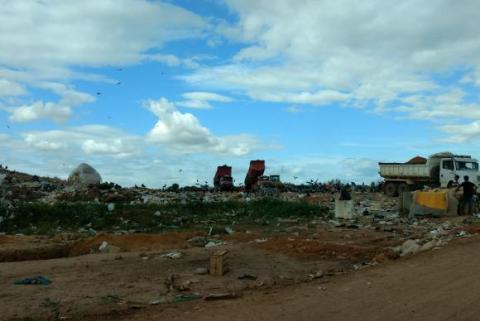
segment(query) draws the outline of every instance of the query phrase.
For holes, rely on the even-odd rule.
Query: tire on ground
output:
[[[393,197],[398,195],[397,184],[393,182],[387,182],[384,187],[384,191],[387,196]]]

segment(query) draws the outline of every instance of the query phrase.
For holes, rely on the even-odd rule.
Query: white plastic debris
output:
[[[121,250],[120,248],[109,244],[108,242],[104,241],[103,241],[99,247],[98,250],[102,253],[116,253],[121,252]]]
[[[210,248],[218,246],[225,244],[224,243],[220,241],[210,240],[205,246],[205,248]]]
[[[183,253],[182,253],[178,251],[172,251],[170,252],[162,255],[160,256],[172,259],[178,259],[182,257],[183,257]]]
[[[394,250],[402,256],[408,255],[411,254],[415,254],[419,252],[420,250],[420,246],[416,240],[412,240],[411,239],[407,240],[401,245],[395,248]]]

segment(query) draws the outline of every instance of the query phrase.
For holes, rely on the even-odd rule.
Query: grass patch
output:
[[[41,234],[50,234],[60,230],[76,232],[81,228],[88,228],[105,231],[126,230],[133,229],[146,232],[157,232],[175,229],[188,229],[214,225],[257,224],[262,221],[270,221],[280,218],[292,218],[307,219],[330,216],[328,208],[300,202],[291,202],[274,199],[261,199],[248,202],[232,201],[207,203],[199,202],[189,202],[185,204],[143,205],[115,204],[114,211],[108,211],[107,204],[80,202],[59,203],[53,204],[31,203],[20,204],[15,209],[0,208],[0,231],[10,233]]]

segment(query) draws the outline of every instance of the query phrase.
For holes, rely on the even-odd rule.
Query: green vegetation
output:
[[[27,203],[21,204],[12,209],[0,207],[0,232],[32,234],[49,234],[59,231],[67,231],[76,232],[82,227],[85,231],[92,229],[100,231],[113,231],[134,229],[138,231],[151,232],[157,232],[180,229],[184,230],[215,225],[226,226],[255,224],[273,222],[279,218],[297,218],[302,221],[318,217],[328,217],[329,213],[328,208],[300,202],[291,202],[274,199],[261,199],[248,202],[231,201],[206,203],[200,202],[188,202],[184,204],[144,205],[115,204],[114,211],[109,211],[106,204],[81,202],[57,203],[52,205],[37,203]]]

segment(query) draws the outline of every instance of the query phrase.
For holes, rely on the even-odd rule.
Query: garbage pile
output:
[[[230,201],[250,202],[262,197],[257,195],[241,192],[185,191],[170,191],[163,189],[151,189],[141,186],[126,188],[114,183],[103,182],[99,173],[91,166],[87,164],[81,164],[72,171],[67,181],[57,178],[40,177],[12,171],[0,166],[0,203],[8,208],[14,207],[18,204],[36,202],[43,204],[47,204],[83,202],[99,204],[107,204],[109,212],[114,212],[115,204],[142,205],[155,205],[201,203],[218,203]],[[398,208],[398,199],[387,197],[380,193],[357,191],[352,191],[351,206],[348,207],[352,214],[350,218],[335,218],[337,193],[331,191],[314,193],[294,192],[282,192],[278,197],[280,201],[306,203],[312,205],[317,205],[327,210],[330,214],[321,216],[311,224],[324,225],[328,229],[354,229],[371,230],[389,233],[396,237],[411,241],[403,247],[397,250],[400,255],[427,248],[437,247],[455,237],[457,232],[464,224],[461,218],[447,218],[435,220],[426,219],[422,217],[414,217],[400,216]],[[191,218],[175,217],[175,225],[182,225],[182,220],[191,220]],[[229,218],[228,213],[224,216],[225,224],[232,225],[237,218],[232,216],[232,222],[227,222]],[[259,224],[268,225],[269,221],[258,217]],[[151,219],[160,220],[162,214],[156,212]],[[290,219],[295,220],[296,213],[292,213]],[[128,227],[127,223],[123,224]]]

